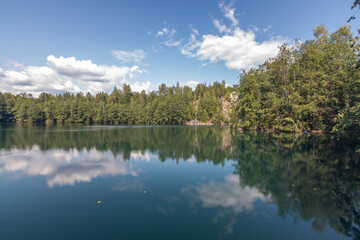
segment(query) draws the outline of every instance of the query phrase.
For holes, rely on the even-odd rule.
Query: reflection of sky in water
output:
[[[10,173],[17,177],[28,176],[34,176],[39,175],[46,176],[48,186],[51,187],[58,185],[73,185],[80,182],[89,182],[93,179],[102,176],[107,176],[126,175],[137,176],[140,170],[135,168],[129,161],[124,161],[121,155],[116,156],[110,151],[103,152],[97,151],[95,149],[79,151],[75,149],[69,151],[55,150],[41,151],[37,145],[27,150],[22,150],[14,149],[0,154],[0,174],[5,173]],[[149,162],[151,158],[147,152],[143,154],[139,151],[132,151],[131,158],[135,161],[143,160]]]
[[[215,208],[219,210],[213,218],[213,222],[216,223],[220,221],[220,219],[229,218],[228,222],[224,226],[224,234],[229,234],[233,233],[233,228],[237,222],[236,215],[239,215],[242,211],[251,212],[254,208],[254,202],[259,201],[264,202],[269,201],[270,197],[266,197],[255,188],[253,188],[246,186],[242,187],[240,184],[239,176],[231,174],[225,176],[225,181],[221,182],[207,181],[209,182],[201,182],[195,185],[188,186],[182,189],[181,192],[190,202],[192,206],[196,206],[196,202],[200,202],[203,208]]]
[[[150,162],[151,158],[149,152],[132,151],[131,156],[129,161],[124,161],[121,155],[115,156],[111,151],[101,152],[94,149],[77,151],[76,149],[65,151],[56,149],[45,151],[41,151],[37,145],[27,150],[22,150],[14,149],[0,155],[0,174],[6,173],[11,174],[17,178],[40,175],[46,177],[48,187],[71,185],[82,182],[90,182],[95,178],[105,176],[129,175],[135,177],[144,170],[133,165],[140,161]],[[266,197],[255,188],[251,188],[247,186],[241,187],[239,177],[235,175],[231,174],[225,177],[225,181],[221,182],[210,181],[206,182],[202,181],[195,185],[190,185],[181,189],[181,194],[185,196],[190,200],[194,202],[201,202],[202,206],[206,208],[219,207],[231,209],[236,215],[243,211],[251,211],[255,200],[265,201],[269,198]],[[141,192],[144,188],[143,184],[138,180],[132,181],[126,180],[122,180],[113,187],[113,191],[128,191]],[[190,163],[196,162],[196,158],[192,157],[187,161]]]
[[[13,149],[0,154],[0,174],[9,174],[16,178],[20,178],[28,176],[45,176],[48,187],[69,185],[73,186],[77,183],[86,182],[91,182],[94,178],[109,176],[129,176],[136,177],[145,171],[137,164],[139,161],[148,162],[155,156],[148,152],[132,151],[130,155],[130,160],[124,161],[121,155],[114,156],[113,152],[107,151],[102,152],[94,149],[80,151],[73,149],[67,151],[56,149],[41,151],[37,145],[26,150]],[[181,188],[178,193],[190,201],[192,206],[199,201],[204,208],[214,208],[218,207],[231,210],[234,214],[238,214],[244,211],[252,211],[255,200],[265,201],[268,199],[255,188],[245,187],[240,186],[239,177],[232,174],[225,176],[225,181],[216,182],[211,180],[207,182],[203,180],[196,184],[191,184]],[[115,184],[112,189],[114,192],[123,192],[127,191],[140,192],[144,191],[144,184],[137,178],[123,179]],[[197,161],[194,156],[186,161],[191,164]],[[163,207],[156,207],[159,211],[168,212],[170,210]],[[173,198],[166,197],[167,201]],[[174,197],[173,199],[178,199],[178,197]]]
[[[0,219],[0,224],[6,225],[11,224],[7,221],[14,213],[19,219],[27,214],[31,221],[24,221],[22,225],[29,225],[36,214],[50,218],[58,219],[60,228],[58,232],[60,236],[67,221],[74,223],[82,221],[90,239],[94,233],[89,230],[98,224],[105,229],[112,224],[109,230],[120,229],[126,233],[122,238],[129,239],[145,239],[157,228],[171,229],[174,233],[180,228],[188,229],[181,237],[201,239],[204,235],[208,239],[233,239],[240,236],[255,239],[284,239],[288,238],[301,239],[319,237],[323,239],[342,239],[342,235],[337,235],[330,229],[325,229],[321,235],[311,230],[311,222],[299,221],[295,224],[289,219],[281,219],[277,214],[276,206],[272,201],[272,194],[265,195],[256,188],[245,185],[234,172],[233,161],[228,161],[222,166],[215,166],[207,161],[199,163],[194,155],[185,160],[175,161],[168,159],[164,162],[159,161],[159,154],[155,151],[130,151],[130,159],[125,161],[122,154],[115,155],[110,150],[104,151],[71,148],[67,150],[56,148],[42,151],[37,144],[25,149],[0,150],[0,176],[11,176],[11,181],[6,183],[0,178],[0,184],[11,184],[22,179],[30,182],[25,188],[19,184],[17,188],[0,191],[5,198],[0,199],[0,211],[5,214]],[[14,192],[20,192],[32,184],[31,177],[45,177],[47,186],[36,192],[45,199],[42,204],[48,208],[36,205],[39,200],[36,196],[28,197],[27,202],[17,199],[5,200]],[[36,213],[23,213],[17,210],[20,204],[21,209],[34,208]],[[57,199],[61,198],[63,193],[65,198],[74,198],[72,202],[58,203]],[[163,234],[159,239],[171,239],[170,235]],[[42,222],[51,233],[52,226]],[[112,240],[113,236],[104,234],[104,238]],[[65,211],[73,205],[72,212]],[[56,212],[57,207],[65,212]],[[11,222],[18,226],[18,220]],[[140,227],[144,233],[137,232]],[[75,220],[66,220],[62,222],[61,218]],[[62,239],[70,237],[65,234]],[[96,205],[99,199],[102,204]],[[36,216],[34,222],[39,221]],[[195,231],[193,226],[197,226]]]
[[[267,198],[255,188],[251,188],[247,186],[243,187],[240,187],[239,177],[231,174],[226,176],[224,182],[218,182],[210,181],[206,183],[202,182],[196,185],[187,187],[182,189],[181,192],[185,195],[189,196],[190,200],[201,202],[203,207],[208,208],[216,207],[229,208],[236,214],[238,214],[243,211],[251,211],[253,208],[253,203],[257,200],[265,201]]]

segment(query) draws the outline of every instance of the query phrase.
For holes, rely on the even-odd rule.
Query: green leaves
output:
[[[357,39],[353,37],[349,26],[343,26],[333,33],[328,32],[324,25],[314,28],[315,40],[309,40],[303,43],[298,42],[292,47],[286,45],[280,46],[278,55],[274,58],[267,61],[257,69],[252,69],[241,74],[239,89],[239,99],[235,107],[235,113],[232,120],[238,126],[246,129],[261,130],[298,131],[307,130],[330,131],[335,124],[334,120],[337,114],[348,106],[352,106],[359,101],[359,71],[356,67],[360,48]]]
[[[359,132],[360,130],[360,103],[358,103],[358,104],[352,107],[346,108],[339,113],[335,119],[336,125],[335,125],[333,130],[336,131],[355,131]]]
[[[173,87],[169,87],[164,84],[160,85],[159,91],[146,94],[144,90],[140,93],[131,91],[131,87],[125,84],[121,90],[115,87],[111,94],[101,92],[95,95],[79,93],[75,95],[68,93],[61,95],[54,95],[46,93],[41,93],[38,99],[26,94],[13,95],[0,93],[0,121],[34,122],[63,123],[98,124],[123,125],[149,125],[153,124],[178,125],[182,125],[188,121],[200,118],[204,121],[212,121],[215,123],[220,124],[223,118],[220,98],[225,96],[229,91],[225,86],[225,82],[221,83],[216,83],[212,86],[200,85],[201,91],[198,97],[190,87],[180,87],[180,83]],[[195,105],[200,105],[196,110]]]

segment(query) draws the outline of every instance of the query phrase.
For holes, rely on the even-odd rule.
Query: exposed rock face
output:
[[[225,126],[229,124],[230,120],[230,115],[233,105],[238,99],[238,95],[236,92],[232,92],[226,97],[224,96],[220,98],[220,99],[222,106],[222,112],[224,117],[224,121],[221,121],[221,126]],[[211,122],[201,122],[198,120],[192,120],[184,124],[186,125],[193,126],[204,126],[202,125],[210,126],[215,125]],[[198,107],[198,104],[195,100],[194,104],[196,111]]]
[[[210,126],[214,125],[214,124],[210,122],[207,122],[203,123],[205,122],[201,122],[198,120],[192,120],[184,124],[187,125],[192,126],[196,126],[205,125]]]
[[[225,97],[221,97],[222,109],[223,115],[225,119],[225,122],[230,122],[230,115],[232,108],[233,104],[237,101],[238,97],[238,94],[235,92],[231,92],[228,99]],[[226,124],[222,122],[221,126],[222,125],[228,125]]]
[[[238,100],[239,96],[236,92],[231,92],[230,95],[230,101],[233,103]]]
[[[221,97],[222,111],[223,115],[225,119],[223,119],[227,122],[231,121],[230,120],[231,103],[232,102],[227,101],[225,97]]]

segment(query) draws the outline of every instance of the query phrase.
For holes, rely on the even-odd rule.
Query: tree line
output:
[[[88,93],[85,95],[81,92],[75,95],[68,93],[57,95],[46,93],[42,93],[36,98],[29,94],[23,93],[16,95],[9,93],[0,93],[0,120],[8,122],[33,123],[54,123],[58,124],[67,123],[94,124],[117,125],[181,125],[190,120],[197,119],[202,122],[211,122],[215,124],[220,124],[225,120],[222,111],[221,97],[225,97],[229,98],[229,93],[234,89],[226,87],[225,80],[221,83],[216,82],[212,85],[200,84],[193,90],[187,86],[181,87],[178,82],[176,86],[169,87],[164,84],[161,84],[158,91],[153,91],[148,94],[144,91],[139,93],[132,91],[130,85],[124,84],[121,90],[115,87],[111,94],[102,92],[95,95]]]
[[[220,83],[216,82],[212,85],[198,84],[194,90],[187,86],[181,87],[178,82],[176,86],[160,85],[158,91],[136,93],[131,91],[131,87],[125,83],[121,89],[115,88],[111,94],[102,92],[95,95],[79,93],[75,95],[68,93],[57,95],[42,93],[37,99],[26,93],[15,95],[8,93],[0,93],[0,121],[11,122],[50,123],[79,123],[83,124],[132,125],[181,125],[191,120],[198,120],[202,122],[210,122],[216,125],[227,124],[247,130],[264,131],[339,131],[343,130],[354,131],[360,131],[360,77],[359,60],[360,46],[357,38],[353,35],[349,26],[344,26],[330,34],[324,25],[314,28],[314,39],[303,42],[298,40],[293,44],[280,46],[278,55],[259,66],[240,73],[239,84],[232,87],[227,87],[224,81]],[[238,98],[232,105],[229,117],[225,116],[222,106],[222,101],[230,101],[230,94],[235,92]]]

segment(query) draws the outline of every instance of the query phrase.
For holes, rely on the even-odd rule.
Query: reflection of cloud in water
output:
[[[130,156],[132,158],[136,161],[141,160],[148,162],[150,162],[150,156],[148,152],[143,153],[140,151],[131,151]]]
[[[74,149],[68,151],[60,150],[41,151],[37,145],[27,150],[20,150],[14,149],[7,153],[0,154],[0,173],[11,173],[15,175],[24,175],[31,176],[42,175],[47,177],[47,183],[50,188],[56,185],[73,185],[79,182],[89,182],[94,178],[107,175],[113,176],[118,175],[128,175],[137,176],[137,171],[133,170],[131,164],[126,164],[121,156],[115,157],[110,151],[100,152],[94,149],[88,150],[78,151]]]
[[[239,186],[239,176],[230,174],[225,177],[225,182],[218,183],[211,181],[207,183],[201,183],[195,186],[187,187],[181,190],[184,195],[189,196],[191,200],[195,201],[199,201],[202,203],[203,207],[210,208],[214,207],[231,208],[234,214],[237,214],[245,210],[247,211],[251,211],[256,200],[266,201],[268,198],[266,197],[255,188],[251,188],[247,186],[243,187]]]
[[[196,157],[192,155],[192,156],[185,161],[192,163],[193,163],[197,162],[196,158],[194,158]]]
[[[213,221],[216,225],[219,220],[228,216],[228,222],[224,226],[224,232],[220,234],[219,239],[223,238],[227,235],[232,234],[237,221],[235,216],[244,211],[251,211],[254,207],[254,202],[258,200],[263,201],[267,201],[271,196],[266,197],[257,189],[246,186],[244,187],[240,185],[239,176],[231,174],[226,176],[224,182],[218,182],[210,181],[206,183],[203,182],[197,185],[184,188],[180,191],[184,196],[189,198],[191,204],[194,208],[196,202],[201,202],[204,208],[220,208],[217,214],[214,216]]]
[[[159,212],[164,215],[169,214],[173,214],[176,212],[176,208],[179,203],[180,199],[178,197],[174,196],[169,196],[164,198],[164,202],[160,203],[162,204],[158,206],[157,205],[156,210]]]
[[[144,190],[144,186],[143,185],[140,181],[136,180],[134,181],[124,180],[119,182],[113,187],[113,191],[119,192],[130,191],[137,192],[141,192]]]

